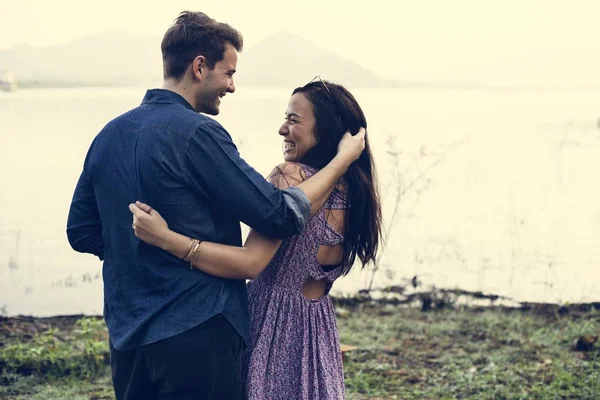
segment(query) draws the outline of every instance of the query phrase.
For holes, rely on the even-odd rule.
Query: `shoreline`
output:
[[[509,297],[480,291],[471,291],[460,289],[431,288],[426,290],[418,290],[407,285],[395,285],[370,291],[362,290],[353,295],[339,296],[331,296],[335,305],[347,306],[351,307],[362,304],[373,304],[414,307],[419,307],[424,311],[435,309],[448,309],[452,310],[473,309],[484,309],[491,308],[522,311],[533,311],[539,313],[557,312],[564,314],[571,311],[578,312],[586,312],[594,310],[600,310],[600,301],[578,302],[551,302],[517,301]]]
[[[360,308],[412,308],[419,309],[424,312],[440,310],[457,311],[481,311],[489,309],[498,311],[531,313],[537,315],[562,315],[583,313],[593,311],[600,311],[600,301],[564,303],[550,302],[515,301],[507,297],[494,294],[488,294],[478,291],[474,292],[460,289],[450,289],[410,290],[405,286],[391,286],[381,289],[375,289],[370,292],[362,290],[352,295],[329,295],[336,309],[340,309],[342,314],[347,310],[352,310]],[[32,323],[36,321],[41,324],[47,321],[61,325],[65,323],[69,324],[82,318],[103,318],[103,314],[65,313],[61,313],[54,315],[38,316],[30,314],[0,315],[0,329],[6,321],[15,320]]]

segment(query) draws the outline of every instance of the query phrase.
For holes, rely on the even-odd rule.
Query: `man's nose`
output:
[[[235,84],[233,80],[234,79],[232,79],[229,85],[227,90],[229,91],[227,92],[234,93],[235,91]]]

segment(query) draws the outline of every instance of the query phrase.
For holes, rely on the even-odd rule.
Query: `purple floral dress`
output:
[[[344,383],[342,359],[334,309],[328,293],[333,283],[342,273],[342,265],[326,271],[317,261],[317,253],[320,245],[333,246],[343,242],[343,236],[327,223],[326,216],[327,210],[345,210],[347,206],[345,194],[335,189],[324,206],[309,222],[304,232],[284,240],[279,250],[264,271],[248,285],[248,293],[250,316],[250,339],[247,384],[248,398],[252,400],[275,400],[280,399],[323,400],[344,399]],[[327,287],[325,296],[311,301],[302,294],[302,286],[309,277],[315,280],[325,280]],[[313,168],[301,165],[308,178],[317,171]]]

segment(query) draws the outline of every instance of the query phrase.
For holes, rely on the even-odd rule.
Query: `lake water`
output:
[[[597,125],[600,114],[600,93],[587,92],[481,91],[399,89],[388,90],[358,89],[353,91],[365,111],[379,174],[388,239],[373,286],[400,283],[416,274],[426,284],[498,293],[520,300],[545,301],[600,301],[600,130]],[[69,204],[89,143],[108,120],[140,103],[144,88],[77,88],[73,89],[27,89],[0,95],[0,306],[2,313],[43,315],[102,312],[101,263],[94,257],[73,252],[66,241],[65,228]],[[291,90],[245,87],[224,98],[218,120],[230,131],[244,158],[265,176],[282,159],[281,142],[277,132]],[[371,273],[357,269],[336,284],[334,292],[350,292],[366,287]]]

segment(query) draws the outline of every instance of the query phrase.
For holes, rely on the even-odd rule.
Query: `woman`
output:
[[[199,270],[222,278],[253,279],[247,286],[250,316],[250,335],[247,391],[249,399],[344,399],[343,369],[334,310],[328,294],[334,281],[349,272],[357,256],[363,265],[375,261],[381,234],[381,213],[371,151],[366,137],[365,149],[357,161],[352,164],[323,207],[310,221],[303,233],[284,240],[271,239],[251,230],[243,248],[200,241],[183,236],[169,230],[166,222],[149,206],[139,202],[131,206],[136,236],[150,244],[156,245],[189,262]],[[285,120],[278,133],[283,137],[285,163],[275,168],[268,179],[280,188],[296,185],[314,174],[335,156],[339,142],[346,131],[357,132],[367,124],[364,113],[351,93],[342,86],[319,79],[294,90],[289,102]]]

